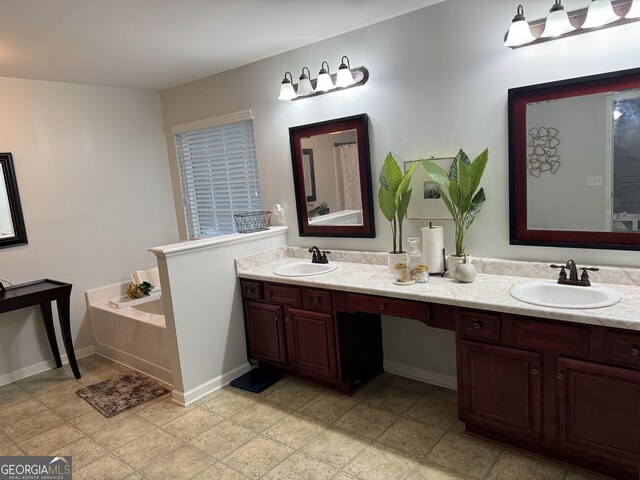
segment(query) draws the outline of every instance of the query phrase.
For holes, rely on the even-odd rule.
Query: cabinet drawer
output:
[[[264,284],[264,297],[267,302],[284,305],[299,306],[301,305],[301,295],[300,288],[296,287],[277,284]]]
[[[304,289],[302,299],[303,306],[313,310],[331,311],[332,307],[331,298],[331,294],[329,291],[316,289]]]
[[[414,301],[356,294],[349,293],[348,296],[348,307],[352,312],[375,313],[413,319],[425,322],[429,321],[429,309],[428,304]]]
[[[243,280],[241,282],[241,289],[242,295],[244,299],[253,300],[262,300],[262,284],[259,282]]]
[[[640,335],[632,333],[615,331],[616,330],[608,330],[606,334],[606,358],[610,361],[640,367]]]
[[[500,314],[479,311],[465,310],[459,311],[459,330],[462,335],[493,340],[500,340],[501,319]]]
[[[513,343],[518,346],[533,348],[544,350],[550,350],[560,354],[588,355],[589,335],[589,327],[577,325],[564,324],[519,317],[515,317],[513,323]]]

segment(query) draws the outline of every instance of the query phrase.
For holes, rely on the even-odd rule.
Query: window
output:
[[[175,138],[182,196],[188,236],[190,240],[235,232],[233,214],[262,210],[261,203],[251,111],[247,111],[176,126],[172,128]]]

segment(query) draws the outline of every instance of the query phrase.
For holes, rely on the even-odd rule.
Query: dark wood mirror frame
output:
[[[362,114],[348,117],[311,124],[293,127],[289,128],[294,182],[299,231],[300,236],[374,238],[375,234],[370,157],[368,133],[368,118],[366,114]],[[321,135],[344,130],[355,130],[357,137],[360,183],[360,189],[362,200],[362,225],[310,225],[308,221],[302,154],[301,139],[310,136]],[[315,159],[316,163],[315,168],[319,169],[318,159]]]
[[[562,231],[558,230],[529,230],[527,219],[527,134],[526,116],[527,104],[544,101],[606,92],[640,88],[640,68],[535,85],[510,89],[508,93],[509,119],[510,243],[514,245],[527,245],[582,248],[640,250],[640,233],[626,232]]]
[[[2,167],[3,178],[1,179],[4,183],[6,187],[12,221],[15,235],[4,239],[0,238],[0,248],[5,248],[20,245],[28,244],[24,221],[20,202],[17,183],[11,153],[0,153],[0,164]]]

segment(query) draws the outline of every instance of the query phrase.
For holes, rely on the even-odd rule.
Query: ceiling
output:
[[[444,0],[1,0],[0,5],[0,76],[155,90],[161,90],[221,72],[350,31],[437,3]]]

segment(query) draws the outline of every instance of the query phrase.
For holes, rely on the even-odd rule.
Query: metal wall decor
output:
[[[545,172],[556,173],[560,165],[560,159],[558,153],[558,146],[561,144],[558,138],[559,130],[552,127],[534,127],[529,130],[528,153],[528,171],[530,176],[538,177]]]

